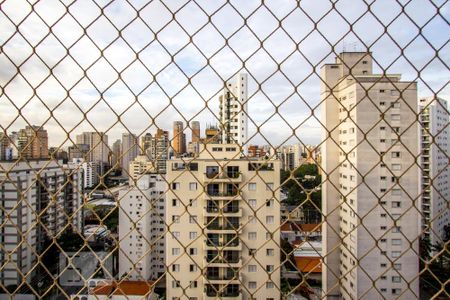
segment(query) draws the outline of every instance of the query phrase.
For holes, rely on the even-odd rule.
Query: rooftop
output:
[[[101,283],[92,289],[91,293],[94,295],[118,295],[139,296],[143,296],[151,294],[154,288],[155,282],[147,281],[122,281],[118,282],[116,281],[112,281],[107,283]]]

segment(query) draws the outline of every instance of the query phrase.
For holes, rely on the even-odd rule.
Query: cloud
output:
[[[28,123],[41,125],[44,121],[50,134],[50,143],[56,146],[83,130],[108,131],[111,143],[127,130],[140,134],[160,128],[171,130],[174,120],[199,120],[203,125],[216,122],[218,111],[217,95],[226,81],[239,71],[249,73],[249,93],[248,112],[251,119],[249,132],[256,135],[251,142],[263,144],[268,140],[274,145],[287,142],[319,143],[321,128],[315,117],[320,118],[319,71],[322,64],[333,61],[334,55],[344,48],[362,50],[369,46],[378,65],[375,69],[379,72],[386,68],[389,73],[402,73],[405,80],[419,80],[419,95],[438,93],[443,97],[450,97],[447,81],[449,47],[444,45],[450,38],[445,26],[450,12],[444,8],[436,15],[434,6],[408,3],[399,17],[402,8],[396,4],[389,10],[382,8],[393,1],[378,1],[369,8],[364,1],[338,1],[335,11],[328,13],[331,4],[326,1],[265,1],[265,7],[258,1],[195,1],[199,4],[185,1],[133,1],[131,5],[123,1],[75,1],[65,5],[58,1],[41,1],[34,6],[34,11],[27,17],[32,8],[27,2],[18,0],[4,3],[0,15],[0,45],[3,51],[0,55],[0,91],[1,127],[16,130],[25,125],[25,120],[17,117],[17,105]],[[421,36],[417,37],[417,26],[422,27]],[[348,23],[354,23],[352,33]],[[17,33],[15,24],[21,24]]]

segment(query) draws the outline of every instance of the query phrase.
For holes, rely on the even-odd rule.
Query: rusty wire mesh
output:
[[[168,299],[379,299],[449,298],[449,191],[448,105],[444,99],[448,94],[448,1],[343,1],[202,1],[5,0],[0,2],[0,188],[0,299],[27,293],[39,298],[153,297],[157,294]],[[183,155],[187,150],[178,147],[193,131],[192,121],[219,125],[211,139],[216,141],[230,128],[219,113],[219,99],[229,83],[243,75],[248,76],[248,94],[231,118],[241,115],[249,129],[242,144],[234,133],[228,140],[241,148],[223,160],[206,138],[198,142],[195,156]],[[141,153],[150,162],[124,185],[115,176],[120,169],[125,180],[134,173],[129,165]],[[97,208],[92,201],[98,192],[115,200],[115,208]],[[251,144],[267,144],[260,158],[251,157]],[[168,134],[177,119],[188,125],[179,131]],[[77,153],[78,163],[67,161],[64,152]],[[85,186],[90,177],[99,177],[92,187]],[[147,144],[141,141],[147,132],[154,134]],[[303,150],[289,150],[284,144],[295,144]],[[113,144],[107,135],[123,139]],[[430,99],[419,103],[418,96]],[[169,150],[175,157],[167,161]]]

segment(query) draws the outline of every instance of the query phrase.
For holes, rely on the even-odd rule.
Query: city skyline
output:
[[[65,54],[65,47],[70,47],[70,56],[57,65],[52,76],[40,84],[49,75],[47,66],[35,55],[27,59],[31,47],[17,34],[11,39],[15,29],[9,21],[2,19],[5,29],[0,36],[0,41],[7,41],[0,59],[0,85],[9,84],[0,97],[0,108],[3,113],[2,129],[15,130],[26,125],[22,118],[15,119],[17,111],[8,99],[14,99],[14,105],[21,107],[32,96],[32,101],[20,110],[27,121],[39,126],[51,118],[44,126],[51,132],[53,146],[59,146],[66,138],[65,131],[92,131],[92,126],[99,131],[107,131],[113,141],[127,130],[138,135],[158,127],[168,130],[172,122],[177,120],[216,124],[218,119],[218,96],[225,83],[241,71],[249,75],[248,90],[249,144],[266,144],[265,139],[270,139],[275,146],[289,139],[291,144],[298,138],[309,144],[318,144],[321,127],[318,91],[320,83],[318,71],[312,67],[329,62],[342,50],[367,50],[367,44],[374,55],[376,72],[402,73],[405,80],[418,80],[420,97],[431,96],[435,93],[448,100],[450,93],[445,78],[447,69],[439,57],[433,58],[433,49],[441,49],[442,56],[448,52],[439,29],[446,25],[442,17],[449,16],[449,10],[445,8],[421,32],[431,44],[422,39],[416,39],[410,44],[414,36],[401,28],[412,23],[404,18],[390,25],[389,37],[378,38],[383,27],[369,15],[361,19],[353,32],[346,33],[347,22],[336,14],[329,14],[318,26],[336,46],[335,51],[317,31],[312,31],[312,22],[301,12],[289,13],[294,7],[294,0],[275,7],[270,1],[267,6],[283,19],[283,25],[287,33],[293,36],[294,42],[280,29],[267,38],[277,24],[264,6],[251,16],[249,23],[256,36],[246,28],[239,29],[243,21],[229,3],[211,21],[223,31],[219,34],[211,25],[200,27],[208,23],[202,10],[209,12],[219,9],[220,5],[202,2],[201,9],[195,4],[184,5],[179,14],[179,23],[200,29],[190,45],[183,30],[169,19],[167,8],[157,1],[143,8],[137,4],[144,18],[153,17],[148,29],[138,18],[128,26],[121,40],[114,32],[114,27],[104,18],[90,26],[85,36],[80,27],[71,17],[65,17],[55,25],[53,36],[47,37],[37,52],[46,64],[53,67]],[[127,4],[113,3],[105,11],[119,28],[132,20],[134,15]],[[70,5],[70,11],[86,26],[100,11],[95,5],[80,1]],[[21,25],[23,36],[35,43],[46,36],[45,25],[35,17]],[[40,3],[35,5],[40,17],[52,23],[65,11],[62,4]],[[414,21],[423,24],[431,15],[431,7],[420,8],[416,3],[408,3],[406,10]],[[22,17],[18,9],[29,10],[23,2],[8,2],[1,8],[18,22]],[[326,13],[329,3],[304,1],[302,5],[316,18]],[[393,3],[391,12],[381,11],[383,0],[372,6],[374,13],[387,23],[401,7]],[[354,20],[365,4],[359,2],[350,10],[339,10],[347,19]],[[245,16],[258,6],[252,1],[239,5],[238,11]],[[207,63],[204,56],[212,55],[225,44],[222,35],[230,38],[229,46],[222,49]],[[23,63],[20,76],[13,78],[12,62],[16,64]],[[117,79],[117,74],[105,59],[122,73],[123,82],[119,80],[108,89],[108,84]],[[268,49],[258,49],[258,39],[268,38],[263,45]],[[34,97],[31,87],[26,81],[39,86]],[[403,58],[396,43],[406,47]],[[296,131],[297,137],[292,137],[292,129],[305,122]],[[229,19],[226,27],[223,18],[228,15],[238,17]],[[154,40],[150,29],[158,32],[158,41]],[[77,64],[88,70],[86,78]],[[103,58],[94,43],[101,49],[106,48]],[[282,63],[282,72],[276,70],[276,63]],[[238,44],[243,38],[247,41],[246,47]],[[274,104],[279,105],[292,94],[276,111]],[[52,119],[46,107],[54,110]],[[139,53],[139,60],[135,61],[134,51]],[[123,71],[129,62],[133,62],[129,69]],[[67,88],[71,99],[65,100]],[[148,41],[140,39],[148,33]],[[176,3],[170,9],[181,8]],[[120,124],[116,114],[122,114]],[[80,110],[87,113],[87,121]],[[167,59],[175,56],[174,63]],[[262,126],[257,134],[256,126]],[[284,60],[292,52],[292,56]]]

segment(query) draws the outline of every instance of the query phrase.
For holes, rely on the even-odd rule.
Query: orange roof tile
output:
[[[314,257],[295,257],[296,264],[299,271],[303,273],[321,273],[322,271],[322,266],[320,258]]]
[[[285,223],[281,225],[280,230],[283,231],[292,231],[291,226],[291,224],[289,223]]]
[[[112,294],[117,295],[136,295],[140,296],[147,295],[151,294],[154,286],[154,282],[148,281],[128,281],[114,282],[116,281],[108,283],[101,283],[93,289],[92,294],[97,295],[108,295]]]

